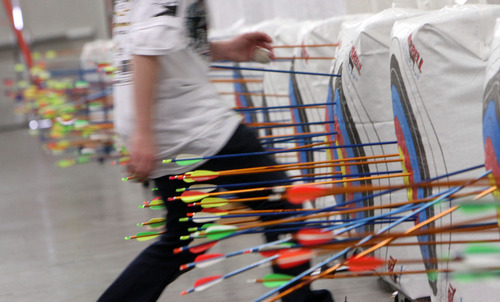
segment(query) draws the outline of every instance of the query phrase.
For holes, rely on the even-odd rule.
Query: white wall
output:
[[[304,20],[325,19],[333,16],[346,14],[345,6],[346,0],[209,0],[211,19],[211,28],[217,30],[223,30],[238,22],[244,25],[252,25],[260,22],[278,17],[286,19]]]
[[[500,4],[500,0],[208,0],[210,5],[211,12],[211,28],[217,30],[224,30],[236,23],[243,25],[252,25],[267,20],[278,17],[285,19],[306,20],[322,19],[345,14],[376,13],[381,11],[394,5],[398,7],[417,8],[430,10],[435,9],[439,9],[447,5],[453,4],[457,1],[471,3],[494,4]]]

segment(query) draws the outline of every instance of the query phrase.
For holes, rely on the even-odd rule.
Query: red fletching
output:
[[[211,259],[218,258],[225,256],[225,254],[204,254],[200,255],[195,258],[195,262],[199,262],[206,261]]]
[[[193,196],[202,195],[206,195],[206,193],[200,191],[188,190],[189,191],[185,191],[180,195],[183,197]]]
[[[214,242],[209,242],[201,245],[189,248],[189,251],[194,254],[198,254],[204,252],[214,246],[218,241],[212,241]]]
[[[290,250],[286,250],[279,253],[280,255],[276,261],[278,266],[283,269],[287,269],[295,267],[302,264],[306,263],[312,259],[315,255],[314,251],[309,249],[292,249]]]
[[[352,256],[346,261],[345,265],[348,267],[349,271],[357,272],[362,271],[368,271],[377,269],[385,263],[382,259],[370,256],[364,256],[360,257]]]
[[[288,201],[293,204],[302,204],[309,200],[313,200],[316,198],[328,195],[329,191],[328,189],[316,186],[310,185],[297,185],[299,186],[294,186],[288,189],[286,196]]]
[[[264,250],[259,252],[260,255],[266,258],[271,257],[279,253],[281,250]]]
[[[215,276],[210,276],[202,278],[198,280],[194,283],[194,287],[198,287],[206,284],[217,279],[221,278],[223,276],[219,275],[213,275]]]
[[[302,245],[319,245],[324,244],[331,241],[335,239],[333,233],[330,231],[325,231],[321,229],[310,228],[308,229],[302,229],[298,231],[296,237],[298,242]]]

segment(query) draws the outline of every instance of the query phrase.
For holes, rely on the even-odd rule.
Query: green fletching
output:
[[[225,237],[237,231],[238,228],[236,226],[226,225],[214,225],[216,226],[211,226],[205,230],[208,239],[213,240],[217,240]]]
[[[140,232],[139,234],[138,232],[135,239],[138,241],[145,241],[150,240],[158,236],[160,234],[157,232]]]
[[[170,162],[175,161],[176,164],[182,166],[184,166],[198,163],[199,162],[203,159],[200,158],[200,156],[191,154],[181,154],[176,157],[175,160],[170,160]]]
[[[213,234],[207,235],[207,238],[211,240],[218,240],[227,236],[233,233],[228,231],[229,232],[224,232]]]
[[[194,179],[188,177],[181,179],[186,183],[194,183],[195,181]]]
[[[227,199],[214,197],[207,197],[209,198],[204,198],[201,202],[201,206],[204,208],[213,208],[222,206],[228,204]]]
[[[150,209],[155,210],[164,209],[165,207],[165,205],[154,205],[156,206],[151,206],[149,207]]]
[[[470,245],[465,248],[465,254],[483,254],[500,253],[500,247],[491,245],[481,244],[473,244],[475,245]]]
[[[283,274],[268,274],[262,278],[263,280],[263,285],[268,288],[272,288],[284,285],[287,282],[293,278],[294,277],[289,275]]]
[[[496,210],[500,209],[500,203],[496,202],[477,202],[475,203],[464,203],[460,204],[459,209],[464,212],[467,213],[473,214],[484,211],[492,210]]]
[[[491,278],[498,277],[500,273],[500,270],[495,270],[493,271],[469,272],[470,273],[452,273],[451,276],[455,281],[464,282],[462,283],[472,282],[476,282],[485,279]]]
[[[76,120],[74,124],[75,128],[80,128],[85,127],[89,125],[89,122],[85,120]]]
[[[207,224],[203,224],[201,227],[202,230],[206,230],[208,227],[212,226],[216,226],[219,224],[209,223],[205,223]]]
[[[154,219],[150,219],[147,223],[148,226],[154,228],[162,226],[166,224],[166,220],[163,218],[152,218]]]
[[[65,168],[71,166],[75,164],[75,161],[73,160],[62,160],[57,163],[57,166],[61,168]]]
[[[185,166],[195,164],[200,162],[202,160],[200,159],[195,159],[191,160],[186,160],[176,161],[177,165],[181,166]]]
[[[89,163],[91,160],[91,158],[87,156],[81,156],[77,158],[76,161],[79,164]]]
[[[162,199],[154,199],[148,204],[151,206],[164,205],[164,203]]]
[[[438,272],[432,271],[427,273],[428,279],[429,281],[434,282],[438,280]]]
[[[75,88],[87,88],[91,85],[88,82],[84,81],[75,81]]]

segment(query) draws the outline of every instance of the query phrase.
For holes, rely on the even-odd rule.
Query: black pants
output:
[[[178,180],[169,180],[169,175],[154,180],[160,194],[167,206],[167,220],[166,233],[161,236],[159,240],[148,247],[130,264],[100,298],[99,301],[123,301],[137,302],[156,301],[166,286],[183,273],[179,271],[179,266],[194,260],[197,255],[187,251],[177,254],[172,253],[175,248],[189,244],[189,241],[180,241],[180,236],[189,234],[188,227],[198,226],[193,223],[179,222],[179,218],[186,217],[186,213],[201,210],[189,207],[182,201],[168,202],[166,198],[180,194],[175,192],[177,188],[186,186],[185,182]],[[275,165],[276,163],[270,156],[235,157],[222,159],[212,159],[196,169],[200,170],[211,170],[215,171],[262,166]],[[232,154],[264,151],[253,132],[244,126],[240,126],[226,145],[218,154]],[[281,171],[271,173],[251,174],[227,177],[220,177],[209,182],[215,184],[244,183],[261,181],[288,180],[287,175]],[[285,302],[320,301],[333,301],[330,299],[312,299],[313,295],[311,289],[307,286],[281,299]],[[298,207],[285,201],[271,202],[255,202],[247,204],[254,209],[290,209]],[[273,267],[273,272],[296,275],[310,266],[306,264],[287,270],[283,270],[277,267]],[[266,242],[278,240],[278,233],[266,233]],[[251,197],[267,195],[268,191],[250,194],[246,194],[239,197]],[[270,220],[269,216],[261,220]]]

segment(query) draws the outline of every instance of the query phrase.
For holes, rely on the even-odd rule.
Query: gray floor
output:
[[[98,296],[126,265],[148,243],[122,240],[124,236],[138,232],[137,223],[160,215],[137,207],[147,196],[139,185],[121,182],[121,168],[94,163],[62,169],[54,167],[55,157],[44,153],[42,146],[37,137],[30,136],[26,129],[0,131],[0,208],[2,243],[0,247],[0,301],[52,301],[95,301]],[[257,255],[241,256],[206,270],[194,270],[182,276],[166,289],[160,301],[179,301],[183,302],[202,301],[250,301],[268,291],[261,285],[247,283],[246,279],[257,278],[268,272],[270,268],[259,268],[226,281],[206,291],[179,297],[179,292],[192,286],[193,282],[200,277],[228,272],[259,259]],[[330,288],[335,295],[336,301],[389,301],[391,293],[380,288],[375,277],[352,280],[318,281],[312,285],[317,288]],[[213,252],[223,251],[228,252],[251,246],[260,242],[260,236],[252,236],[224,242],[214,248]]]

